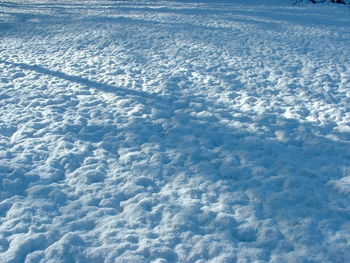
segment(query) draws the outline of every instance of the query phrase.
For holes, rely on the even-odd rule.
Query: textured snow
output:
[[[350,10],[340,5],[291,5],[289,1],[67,1],[14,1],[0,2],[0,263],[113,262],[348,262],[350,254]]]

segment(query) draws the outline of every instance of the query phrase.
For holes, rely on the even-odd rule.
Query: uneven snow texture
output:
[[[0,2],[0,261],[5,263],[128,262],[348,262],[350,255],[350,10],[340,5],[294,5],[281,1],[65,1],[18,1]]]

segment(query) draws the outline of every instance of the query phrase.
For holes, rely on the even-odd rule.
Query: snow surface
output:
[[[68,1],[15,0],[0,2],[0,263],[116,262],[349,262],[350,249],[350,10],[342,5],[291,5],[289,1]]]

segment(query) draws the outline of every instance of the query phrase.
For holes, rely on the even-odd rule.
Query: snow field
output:
[[[193,1],[34,1],[0,2],[0,261],[8,263],[27,262],[345,262],[349,258],[350,130],[350,83],[349,14],[346,8],[329,5],[310,5],[294,6],[284,3]]]

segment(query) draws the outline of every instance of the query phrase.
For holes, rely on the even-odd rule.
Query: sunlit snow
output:
[[[350,250],[350,9],[344,5],[326,4],[306,4],[292,5],[290,1],[239,0],[235,1],[129,1],[9,0],[0,2],[0,262],[8,263],[129,262],[207,262],[342,263],[349,262]]]

